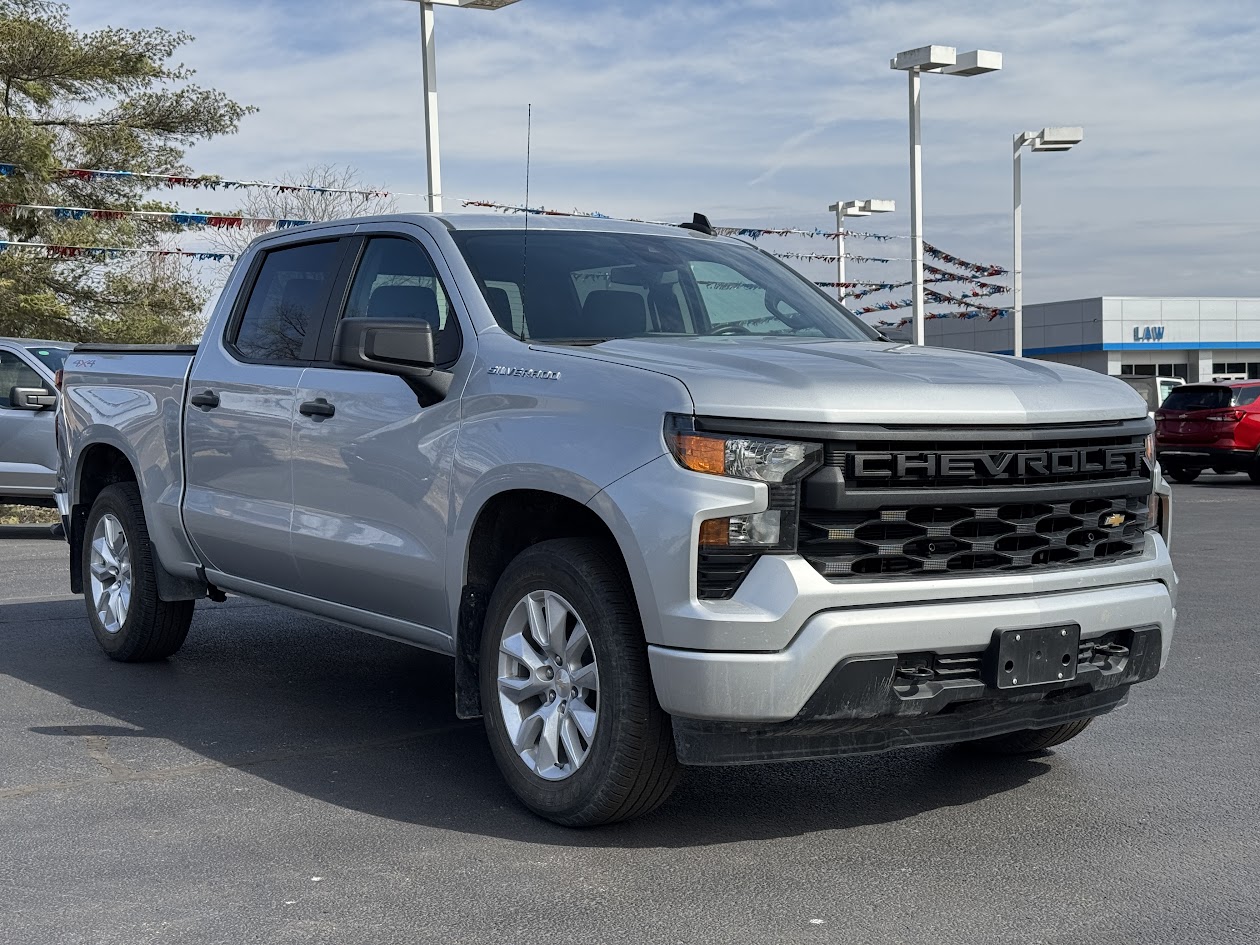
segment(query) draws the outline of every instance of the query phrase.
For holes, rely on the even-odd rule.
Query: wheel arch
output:
[[[626,555],[611,526],[586,503],[572,496],[542,488],[511,488],[491,494],[476,508],[463,545],[462,565],[456,585],[460,588],[456,621],[456,710],[459,718],[475,718],[481,715],[479,680],[480,649],[486,610],[495,586],[510,562],[525,549],[540,542],[560,538],[594,538],[606,541],[617,553],[622,567],[626,567]]]
[[[139,482],[133,460],[118,446],[110,442],[92,442],[78,456],[71,484],[71,503],[70,526],[67,537],[70,547],[70,584],[72,592],[79,593],[83,591],[82,553],[87,519],[95,500],[105,488],[117,482]]]
[[[87,521],[94,503],[103,490],[114,483],[133,482],[140,492],[146,518],[150,518],[148,506],[135,460],[118,444],[108,440],[89,443],[78,456],[70,486],[72,500],[67,538],[70,546],[70,586],[73,593],[83,593],[83,577],[82,560]],[[170,573],[155,552],[153,562],[159,597],[164,601],[194,600],[205,596],[209,585],[203,580],[178,576]]]

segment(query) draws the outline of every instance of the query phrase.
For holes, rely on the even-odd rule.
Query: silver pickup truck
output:
[[[681,765],[773,762],[959,741],[1002,754],[1039,752],[1075,736],[1165,664],[1174,629],[1177,580],[1169,557],[1170,494],[1153,459],[1146,404],[1125,383],[1057,364],[891,343],[767,253],[704,228],[456,214],[387,216],[316,225],[259,238],[239,261],[197,348],[79,347],[67,360],[60,404],[60,507],[68,528],[73,589],[84,592],[91,629],[110,658],[127,661],[168,658],[183,644],[197,599],[240,593],[450,655],[456,660],[455,712],[483,720],[505,780],[529,808],[564,825],[594,825],[649,812],[668,796]]]

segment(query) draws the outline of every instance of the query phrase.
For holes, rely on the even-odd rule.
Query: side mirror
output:
[[[9,402],[11,407],[15,409],[38,411],[55,407],[57,403],[57,394],[43,388],[27,388],[14,386],[9,393]]]
[[[339,323],[334,336],[332,356],[335,363],[364,370],[396,375],[407,381],[425,405],[442,400],[449,389],[453,375],[435,369],[434,341],[432,327],[428,321],[421,319],[346,318]]]

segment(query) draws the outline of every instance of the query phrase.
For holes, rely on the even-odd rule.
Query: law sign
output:
[[[1163,340],[1165,330],[1164,326],[1135,326],[1133,329],[1133,342],[1158,342]]]

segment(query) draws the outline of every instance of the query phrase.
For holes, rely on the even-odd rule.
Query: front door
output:
[[[24,356],[8,348],[0,348],[0,497],[11,498],[51,499],[56,483],[56,451],[54,427],[55,412],[51,407],[36,411],[19,408],[10,400],[13,388],[42,388],[51,393],[54,387]]]
[[[290,521],[292,513],[292,439],[298,381],[312,357],[331,285],[335,281],[344,246],[337,238],[316,242],[284,245],[263,254],[242,286],[241,302],[221,337],[205,339],[192,368],[185,411],[185,526],[208,569],[265,587],[299,592],[300,582],[290,546]]]
[[[305,589],[310,595],[404,622],[395,632],[442,649],[451,634],[444,577],[452,463],[458,429],[461,367],[471,359],[471,330],[463,333],[433,256],[418,239],[393,235],[369,236],[354,250],[358,257],[342,317],[423,318],[433,324],[438,366],[456,372],[456,380],[444,401],[422,408],[413,389],[399,377],[325,364],[314,365],[303,373],[297,393],[299,410],[294,429],[294,480],[293,551]],[[319,410],[302,416],[301,405],[312,405]]]

